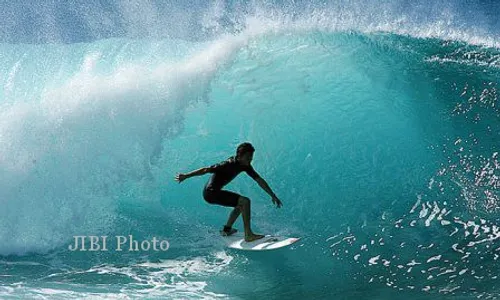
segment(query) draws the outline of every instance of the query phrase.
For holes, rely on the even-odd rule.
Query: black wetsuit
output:
[[[240,173],[244,171],[251,177],[254,179],[260,178],[259,174],[255,171],[251,165],[245,166],[239,164],[234,156],[232,156],[226,160],[217,164],[208,167],[209,173],[213,173],[206,185],[203,191],[203,196],[206,201],[211,204],[215,204],[232,207],[236,207],[238,202],[239,194],[221,189],[235,178]]]

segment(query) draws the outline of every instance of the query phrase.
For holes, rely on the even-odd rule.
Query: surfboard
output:
[[[230,236],[223,237],[227,244],[229,248],[241,250],[254,251],[260,251],[273,250],[289,246],[300,240],[300,238],[292,237],[281,236],[267,235],[260,239],[250,242],[245,242],[243,233],[238,232]]]

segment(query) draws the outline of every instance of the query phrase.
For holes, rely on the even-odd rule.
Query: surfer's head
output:
[[[253,154],[255,151],[255,149],[250,142],[244,142],[237,147],[236,154],[236,159],[243,165],[250,165],[251,162],[253,158]]]

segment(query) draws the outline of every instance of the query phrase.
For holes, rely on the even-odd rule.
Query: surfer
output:
[[[252,232],[250,223],[251,213],[251,206],[250,199],[233,192],[221,189],[236,177],[240,172],[244,171],[259,184],[259,186],[271,196],[273,204],[276,204],[278,208],[282,206],[282,202],[277,197],[266,182],[254,169],[251,164],[255,150],[251,143],[246,142],[239,145],[236,151],[236,155],[230,157],[226,160],[208,167],[201,168],[185,174],[177,174],[175,178],[179,183],[190,177],[203,175],[208,173],[212,174],[204,188],[203,192],[203,196],[206,201],[211,204],[216,204],[229,207],[234,207],[230,214],[227,222],[221,231],[221,234],[226,235],[234,234],[237,230],[231,227],[242,212],[243,221],[244,225],[245,241],[253,241],[264,237],[264,235],[256,234]]]

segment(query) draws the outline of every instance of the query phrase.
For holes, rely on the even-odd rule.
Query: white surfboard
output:
[[[229,248],[241,250],[256,251],[262,251],[278,249],[284,247],[291,245],[299,240],[300,238],[280,236],[267,235],[260,239],[250,242],[245,242],[243,233],[238,232],[230,236],[223,237],[227,243]]]

